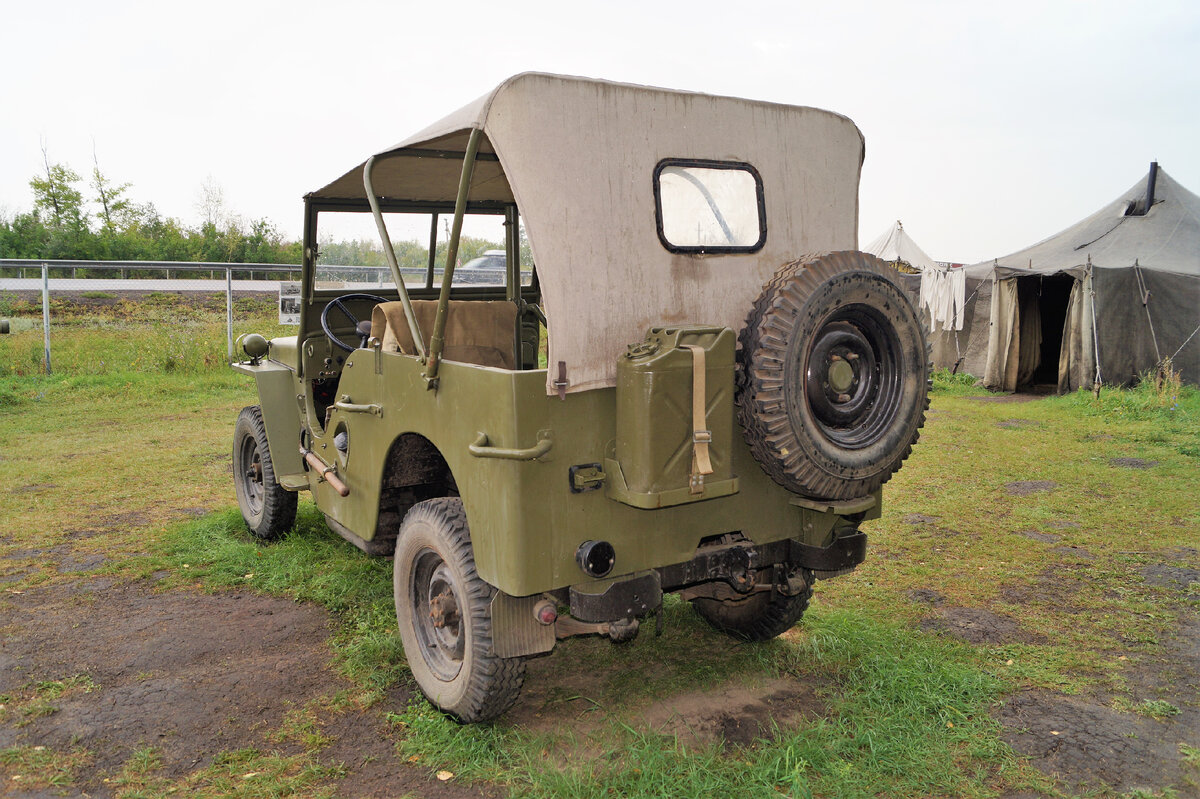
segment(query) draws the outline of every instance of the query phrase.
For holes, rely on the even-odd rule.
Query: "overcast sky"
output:
[[[28,180],[41,169],[41,142],[53,160],[90,175],[93,143],[102,169],[112,180],[132,183],[131,197],[195,225],[200,187],[209,178],[223,189],[228,209],[247,219],[267,217],[289,236],[299,236],[303,196],[362,160],[482,94],[509,75],[532,69],[826,108],[852,117],[867,138],[861,187],[860,244],[868,243],[897,220],[934,259],[969,263],[1013,252],[1064,228],[1107,203],[1144,176],[1153,158],[1180,183],[1200,193],[1200,2],[1176,2],[707,2],[312,2],[43,2],[5,2],[0,43],[5,74],[0,83],[0,210],[10,215],[32,206]]]

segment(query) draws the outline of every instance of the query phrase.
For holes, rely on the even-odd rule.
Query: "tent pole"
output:
[[[1156,363],[1162,364],[1162,358],[1148,304],[1150,293],[1145,285],[1143,274],[1137,259],[1135,259],[1134,269],[1135,275],[1138,281],[1140,299],[1145,309],[1156,354]]]
[[[1089,294],[1092,319],[1092,327],[1096,370],[1095,372],[1094,391],[1098,395],[1100,387],[1103,383],[1101,372],[1095,302],[1095,293],[1093,281],[1093,270],[1089,253],[1085,275],[1087,280],[1087,290]]]

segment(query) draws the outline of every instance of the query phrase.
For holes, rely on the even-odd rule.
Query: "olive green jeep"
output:
[[[790,629],[808,606],[815,580],[846,573],[865,560],[864,521],[879,517],[881,485],[902,465],[923,426],[929,378],[927,347],[917,315],[884,262],[855,250],[863,137],[850,119],[823,110],[541,74],[523,74],[306,196],[299,334],[284,338],[244,337],[238,370],[255,377],[260,400],[237,420],[233,455],[236,492],[250,533],[269,540],[292,527],[298,491],[308,490],[333,531],[370,553],[393,557],[398,628],[411,671],[428,700],[464,723],[494,718],[514,704],[528,658],[549,653],[559,638],[590,633],[628,641],[671,591],[688,600],[710,625],[737,638],[762,642]],[[359,267],[333,237],[365,220],[382,243],[386,267]],[[428,260],[418,263],[390,232],[414,225],[429,236]],[[467,240],[494,223],[487,257],[458,266]]]

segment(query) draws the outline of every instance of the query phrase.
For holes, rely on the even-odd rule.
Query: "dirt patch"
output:
[[[718,741],[727,746],[748,746],[762,740],[773,740],[779,731],[793,729],[805,722],[826,715],[828,708],[811,682],[800,683],[783,679],[770,681],[758,687],[731,686],[724,689],[683,694],[653,704],[642,713],[640,721],[656,732],[676,736],[684,746],[692,748]]]
[[[922,630],[950,635],[974,644],[1039,643],[1042,637],[1024,631],[1016,620],[983,609],[954,607],[939,610],[938,615],[924,620],[919,624]]]
[[[1068,697],[1044,691],[1019,692],[995,714],[1006,729],[1005,738],[1017,752],[1032,758],[1032,764],[1071,787],[1091,791],[1109,789],[1124,792],[1141,789],[1152,793],[1172,786],[1179,796],[1191,795],[1178,744],[1200,744],[1200,621],[1194,614],[1185,616],[1178,632],[1159,656],[1131,661],[1125,673],[1133,696],[1128,701],[1135,709],[1150,701],[1169,703],[1177,712],[1159,720],[1140,713],[1117,711],[1108,697]]]
[[[107,578],[28,590],[4,600],[5,633],[0,651],[0,693],[19,694],[35,681],[60,680],[84,674],[98,689],[66,694],[53,702],[56,711],[17,728],[15,718],[0,724],[0,747],[41,745],[64,751],[78,744],[93,753],[92,761],[77,778],[75,788],[89,796],[111,795],[104,783],[137,749],[151,745],[162,753],[161,777],[176,778],[208,765],[219,753],[245,748],[292,751],[269,740],[288,712],[349,686],[329,670],[329,616],[318,607],[247,593],[206,594],[187,592],[155,593],[149,584],[117,584]],[[334,786],[338,796],[481,796],[481,790],[435,780],[425,770],[400,764],[381,720],[384,710],[403,708],[408,693],[402,692],[380,709],[340,713],[324,732],[335,741],[317,755],[326,762],[345,762],[348,775]]]
[[[1048,526],[1054,529],[1077,529],[1081,526],[1076,522],[1064,520],[1056,520],[1049,522]]]
[[[928,516],[923,514],[915,513],[910,513],[902,517],[902,521],[907,524],[913,525],[932,524],[937,521],[937,517]]]
[[[1151,585],[1166,588],[1185,593],[1189,593],[1193,584],[1200,584],[1200,569],[1161,564],[1155,564],[1143,568],[1142,572],[1146,582]]]
[[[1003,602],[1030,610],[1034,606],[1045,606],[1038,612],[1063,613],[1079,613],[1083,610],[1074,604],[1075,598],[1088,589],[1082,580],[1061,573],[1061,567],[1055,566],[1046,569],[1029,584],[1015,583],[1008,583],[1000,589],[999,596]]]
[[[150,525],[151,520],[145,513],[134,511],[124,513],[104,515],[98,523],[102,530],[107,530],[145,527]]]
[[[915,589],[907,592],[908,597],[916,602],[927,604],[936,607],[941,606],[946,601],[946,597],[938,591],[931,589]]]
[[[1109,458],[1110,465],[1120,468],[1135,469],[1147,469],[1152,468],[1158,465],[1159,461],[1146,460],[1130,457]]]
[[[1020,430],[1040,427],[1040,423],[1032,420],[1024,419],[1014,418],[1000,421],[996,423],[996,427],[1003,429],[1015,429]]]
[[[1007,729],[1005,738],[1017,753],[1030,757],[1037,768],[1061,780],[1072,788],[1094,788],[1105,785],[1120,791],[1145,790],[1180,780],[1178,743],[1162,734],[1168,723],[1119,712],[1099,703],[1042,691],[1030,691],[1013,696],[996,716]]]
[[[395,752],[396,742],[392,728],[377,715],[358,712],[345,712],[337,715],[321,728],[321,733],[334,741],[319,753],[321,761],[329,765],[343,765],[351,775],[337,787],[337,796],[358,799],[391,799],[398,796],[438,797],[498,797],[498,793],[487,786],[468,787],[454,782],[440,782],[433,771],[398,765]],[[392,690],[384,704],[398,710],[408,702],[408,690]]]
[[[95,554],[77,556],[70,554],[65,554],[60,559],[58,563],[58,569],[59,573],[69,573],[90,571],[105,563],[107,559],[103,555]]]
[[[58,488],[57,484],[29,484],[12,488],[10,493],[17,494],[34,494],[41,493]]]
[[[1061,540],[1061,536],[1056,534],[1038,532],[1033,530],[1022,530],[1015,533],[1026,538],[1043,543],[1056,543]]]
[[[1016,481],[1005,484],[1004,488],[1009,495],[1016,496],[1027,496],[1035,493],[1052,491],[1057,488],[1057,483],[1053,481],[1043,480],[1038,481]]]
[[[1067,556],[1073,558],[1090,561],[1095,559],[1095,555],[1085,548],[1073,546],[1061,546],[1050,549],[1054,553]]]
[[[176,777],[207,764],[217,753],[242,746],[262,745],[261,732],[277,726],[287,708],[331,683],[329,675],[318,666],[330,658],[324,641],[329,632],[327,615],[314,607],[247,594],[211,595],[183,593],[155,594],[141,586],[107,587],[99,597],[84,584],[28,591],[10,600],[12,625],[0,657],[0,691],[11,693],[34,680],[57,680],[85,674],[101,689],[56,703],[60,710],[19,729],[0,728],[0,738],[7,746],[37,743],[66,750],[75,742],[95,753],[95,772],[82,787],[99,789],[99,775],[117,770],[139,745],[161,747],[166,774]]]
[[[0,556],[0,562],[9,561],[35,560],[44,562],[53,560],[59,573],[65,574],[90,571],[107,562],[106,556],[95,553],[76,553],[70,545],[64,543],[53,547],[12,550]],[[87,531],[78,531],[68,534],[68,538],[84,538]]]
[[[1138,791],[1163,795],[1196,796],[1195,768],[1184,764],[1180,744],[1200,747],[1200,618],[1194,605],[1180,602],[1179,627],[1162,641],[1163,647],[1153,655],[1130,655],[1122,673],[1129,693],[1118,697],[1101,694],[1069,697],[1046,691],[1023,691],[1010,698],[995,714],[1006,730],[1005,737],[1015,751],[1031,758],[1032,765],[1060,780],[1063,785],[1090,795]],[[1149,565],[1142,570],[1148,583],[1186,592],[1200,580],[1200,572],[1193,548],[1180,548],[1169,553],[1173,562]],[[1074,592],[1079,581],[1059,576],[1047,569],[1039,583],[1020,596],[1006,597],[1024,602],[1037,598],[1057,605]]]

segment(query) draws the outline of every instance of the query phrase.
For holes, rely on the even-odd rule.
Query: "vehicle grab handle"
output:
[[[486,433],[480,432],[473,443],[468,448],[471,454],[476,457],[515,460],[534,460],[547,454],[553,446],[553,440],[550,431],[538,431],[538,443],[532,447],[523,449],[510,449],[488,446],[489,439]]]

